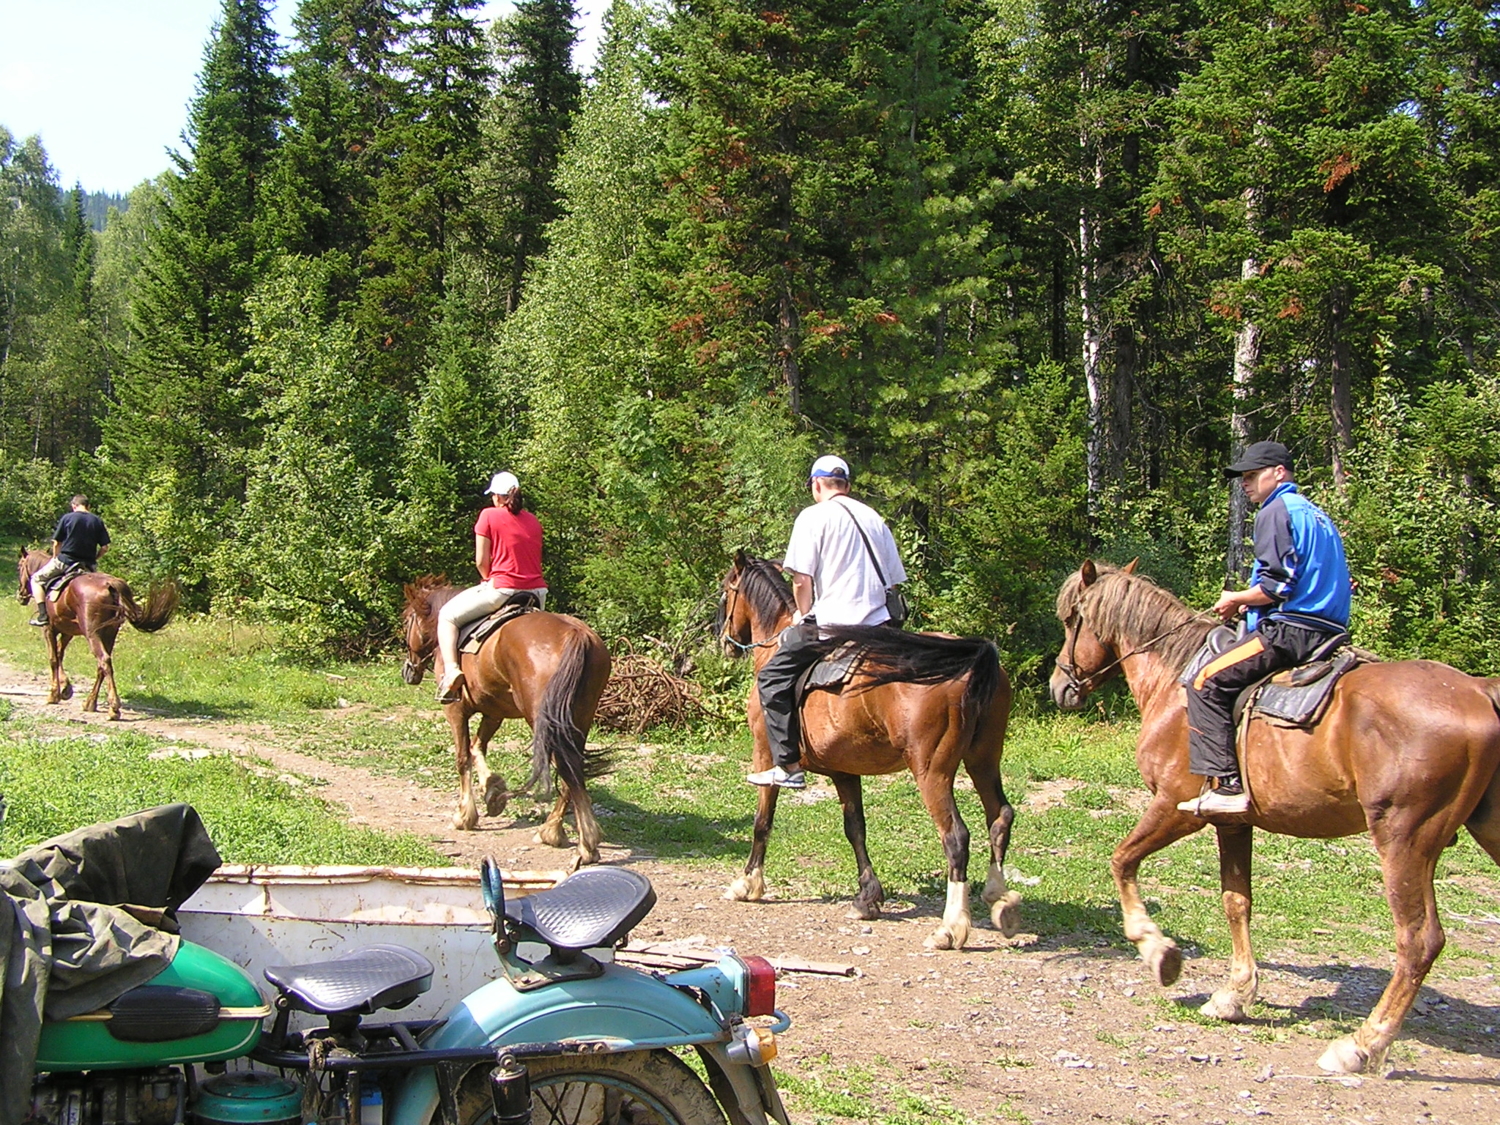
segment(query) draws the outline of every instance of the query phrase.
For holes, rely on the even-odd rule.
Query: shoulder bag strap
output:
[[[854,513],[843,504],[839,504],[840,509],[845,511],[852,521],[875,568],[883,588],[889,589],[877,557],[863,529],[859,523]],[[836,499],[830,502],[837,503]]]

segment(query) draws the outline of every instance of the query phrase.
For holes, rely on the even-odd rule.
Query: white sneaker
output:
[[[775,786],[793,789],[804,789],[806,785],[805,773],[800,769],[788,771],[777,765],[768,770],[747,774],[747,781],[758,786]]]
[[[461,697],[464,684],[462,671],[454,670],[445,675],[438,688],[437,701],[442,704],[457,702]]]
[[[1198,797],[1178,804],[1176,809],[1203,817],[1222,815],[1243,815],[1249,812],[1249,795],[1244,792],[1236,794],[1224,794],[1216,790],[1209,790]]]

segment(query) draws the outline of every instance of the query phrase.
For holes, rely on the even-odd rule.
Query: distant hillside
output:
[[[83,203],[85,218],[94,231],[103,231],[105,226],[109,209],[113,207],[124,213],[128,207],[128,195],[99,192],[84,192]]]

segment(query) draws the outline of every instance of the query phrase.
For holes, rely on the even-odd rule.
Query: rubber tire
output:
[[[525,1060],[532,1091],[533,1125],[725,1125],[725,1116],[708,1089],[691,1069],[667,1050],[652,1050],[604,1054],[559,1056]],[[472,1069],[464,1078],[459,1093],[459,1125],[489,1125],[494,1113],[488,1082],[489,1067]],[[555,1113],[565,1084],[573,1081],[620,1091],[631,1100],[609,1117],[597,1110],[581,1115],[582,1107],[573,1097],[562,1116]],[[591,1091],[583,1094],[585,1103],[600,1096]]]

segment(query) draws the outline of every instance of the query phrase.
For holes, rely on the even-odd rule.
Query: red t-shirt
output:
[[[491,545],[490,583],[496,588],[535,589],[545,588],[541,567],[543,528],[531,512],[523,510],[515,515],[503,506],[492,506],[481,511],[474,529],[475,535],[487,538]]]

